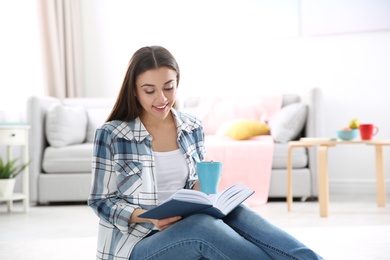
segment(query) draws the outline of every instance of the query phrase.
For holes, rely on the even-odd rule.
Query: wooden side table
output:
[[[7,160],[12,160],[12,146],[22,146],[22,164],[27,163],[29,160],[28,148],[29,140],[28,142],[29,134],[29,125],[25,124],[4,124],[0,123],[0,146],[6,146],[7,152]],[[12,211],[13,201],[19,200],[23,200],[24,208],[25,212],[28,212],[29,208],[29,165],[24,170],[22,174],[22,193],[15,193],[10,197],[5,198],[0,196],[0,201],[6,201],[8,210],[10,212]]]
[[[373,145],[375,146],[376,166],[376,179],[377,203],[379,207],[386,207],[385,169],[384,165],[383,146],[390,145],[390,140],[375,140],[365,141],[361,140],[353,141],[345,141],[332,139],[310,138],[303,138],[298,141],[293,141],[289,142],[287,164],[287,199],[288,211],[291,211],[293,199],[292,190],[292,150],[297,147],[303,147],[310,148],[308,147],[318,146],[318,195],[320,210],[320,217],[328,217],[329,213],[329,192],[328,169],[328,160],[327,151],[329,147],[333,147],[342,144],[360,144]]]

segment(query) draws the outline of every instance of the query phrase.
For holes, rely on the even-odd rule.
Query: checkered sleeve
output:
[[[105,129],[99,129],[96,131],[94,144],[92,166],[92,185],[90,195],[88,201],[89,206],[92,208],[99,217],[117,227],[122,233],[129,233],[129,222],[131,215],[135,209],[139,207],[139,206],[131,204],[116,195],[117,193],[117,177],[114,168],[114,164],[112,148],[112,139],[110,133]]]

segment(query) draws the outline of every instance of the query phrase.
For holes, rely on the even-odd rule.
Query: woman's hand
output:
[[[192,188],[193,190],[197,190],[200,191],[200,184],[198,179],[193,186]]]
[[[171,217],[163,219],[150,219],[151,223],[153,223],[156,228],[160,231],[162,231],[172,225],[176,223],[182,219],[182,217],[178,216],[174,216],[176,217]]]
[[[131,216],[130,221],[132,223],[143,223],[147,222],[151,223],[160,231],[161,231],[174,224],[182,219],[183,218],[179,216],[171,217],[167,218],[158,220],[159,219],[152,219],[140,218],[137,216],[147,211],[138,207],[133,213]]]

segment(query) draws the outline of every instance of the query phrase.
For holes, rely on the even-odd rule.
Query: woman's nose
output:
[[[166,96],[165,96],[163,91],[157,91],[157,98],[156,96],[157,101],[161,102],[165,102],[167,100]]]

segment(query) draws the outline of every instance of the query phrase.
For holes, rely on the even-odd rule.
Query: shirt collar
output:
[[[118,127],[118,136],[129,140],[133,139],[138,142],[142,142],[146,138],[150,140],[153,139],[138,116],[135,120],[128,122],[122,122]],[[189,122],[181,117],[181,113],[178,111],[172,108],[171,111],[175,120],[178,137],[184,132],[190,133],[193,129],[193,124],[189,124]]]
[[[188,122],[186,121],[184,117],[182,117],[180,112],[172,108],[171,111],[173,115],[176,122],[176,127],[178,135],[179,136],[181,135],[183,131],[189,133],[192,131],[193,131],[194,126]]]

